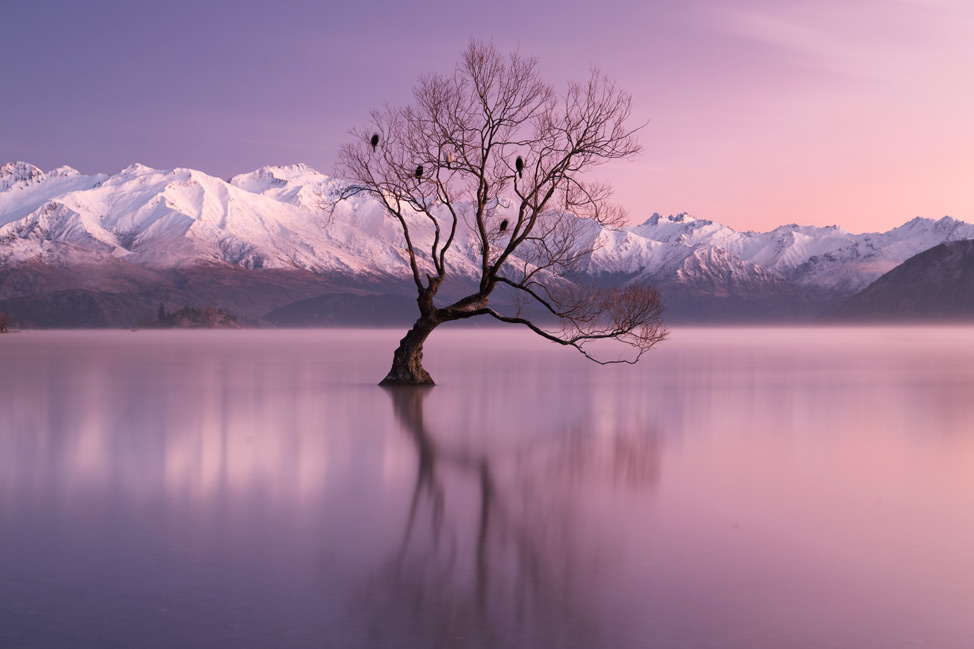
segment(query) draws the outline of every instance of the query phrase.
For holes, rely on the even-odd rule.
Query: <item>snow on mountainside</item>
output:
[[[672,278],[667,271],[675,261],[690,257],[701,247],[723,251],[742,264],[755,266],[796,284],[811,289],[849,294],[863,288],[879,276],[921,251],[945,241],[974,238],[974,226],[945,216],[939,221],[919,218],[885,233],[854,234],[837,226],[825,227],[786,225],[764,233],[750,231],[740,232],[709,220],[697,219],[687,214],[664,217],[655,213],[649,220],[620,232],[593,255],[589,270],[592,274],[621,273],[665,281]]]
[[[273,198],[278,201],[317,210],[319,202],[319,193],[329,186],[329,178],[304,164],[297,164],[281,167],[264,167],[253,172],[232,177],[228,180],[229,184],[255,194],[261,194]]]
[[[169,267],[206,263],[228,264],[250,269],[302,269],[317,272],[403,274],[404,258],[396,229],[381,218],[377,206],[354,201],[339,214],[360,216],[366,227],[361,229],[359,219],[327,219],[318,208],[316,194],[331,181],[308,167],[266,168],[227,182],[190,169],[158,170],[135,164],[112,176],[75,177],[68,184],[55,172],[44,174],[32,166],[19,163],[3,167],[2,182],[6,188],[0,194],[0,263],[11,264],[27,262],[63,263],[66,253],[75,262],[86,257],[91,263],[110,255],[147,267]]]
[[[113,175],[85,176],[66,166],[46,173],[30,164],[19,162],[0,166],[0,267],[35,262],[60,266],[110,259],[124,260],[149,269],[214,264],[249,269],[296,269],[321,274],[405,277],[408,271],[400,228],[375,202],[360,197],[344,203],[330,216],[321,211],[319,196],[336,181],[305,165],[266,167],[225,181],[191,169],[155,170],[136,163]],[[739,232],[716,222],[682,214],[666,217],[656,214],[641,224],[617,230],[587,229],[599,244],[584,270],[595,277],[618,282],[651,282],[679,287],[686,292],[725,296],[761,293],[772,295],[801,289],[839,296],[850,295],[911,256],[946,241],[974,238],[974,226],[946,217],[938,221],[918,218],[886,233],[854,234],[843,228],[785,225],[768,232]],[[461,229],[450,264],[461,276],[476,277],[473,233]],[[417,218],[416,233],[420,250],[428,246],[433,232]]]

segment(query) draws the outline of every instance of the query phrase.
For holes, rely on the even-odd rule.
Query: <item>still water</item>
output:
[[[440,385],[430,390],[385,390],[375,386],[387,368],[400,331],[35,332],[0,336],[0,648],[380,647],[779,648],[974,648],[974,328],[882,329],[679,329],[639,365],[601,367],[519,331],[439,330],[427,345],[426,366]]]

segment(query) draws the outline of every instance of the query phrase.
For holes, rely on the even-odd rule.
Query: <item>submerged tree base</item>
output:
[[[378,385],[383,386],[431,386],[435,385],[432,378],[422,365],[423,353],[423,344],[428,336],[439,323],[436,319],[428,317],[421,317],[404,337],[395,351],[391,368],[388,374]]]
[[[421,367],[419,373],[402,374],[398,374],[391,371],[379,384],[381,386],[434,386],[435,383],[429,374],[424,370]]]

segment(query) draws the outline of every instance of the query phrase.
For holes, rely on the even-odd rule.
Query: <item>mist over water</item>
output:
[[[425,365],[439,385],[431,389],[379,389],[401,331],[249,331],[35,332],[0,337],[0,647],[473,647],[970,648],[974,638],[974,329],[940,328],[680,329],[636,366],[600,367],[521,331],[438,330],[427,345]]]

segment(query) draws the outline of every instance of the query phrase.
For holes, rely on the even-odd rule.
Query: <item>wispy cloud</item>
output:
[[[795,61],[807,68],[862,78],[894,79],[900,77],[925,58],[939,53],[944,45],[940,36],[948,32],[951,22],[966,11],[952,0],[898,0],[894,2],[866,0],[858,2],[822,2],[813,6],[781,3],[722,5],[713,14],[713,27],[757,44],[774,48],[781,54],[793,56]]]

